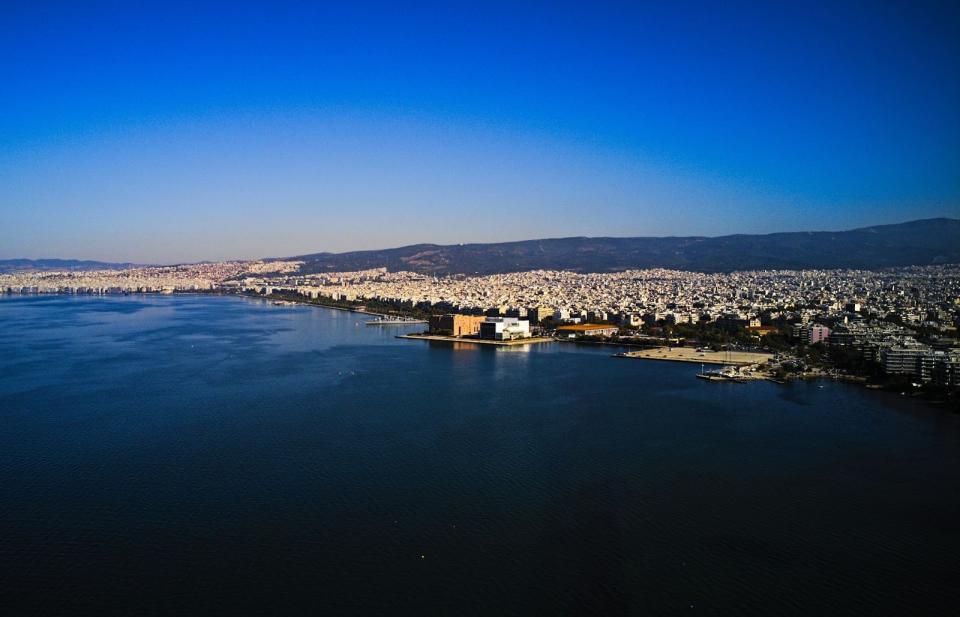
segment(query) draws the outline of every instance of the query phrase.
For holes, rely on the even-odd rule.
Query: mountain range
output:
[[[743,234],[712,237],[575,237],[498,243],[445,245],[421,244],[389,249],[303,255],[287,258],[304,261],[300,272],[351,271],[382,267],[432,274],[491,274],[542,269],[588,272],[604,272],[656,267],[706,272],[723,272],[754,269],[825,269],[842,268],[865,269],[953,263],[960,263],[960,219],[936,218],[835,232],[829,231],[793,232],[752,235]]]
[[[754,269],[822,269],[845,268],[862,269],[960,263],[960,219],[937,218],[841,231],[788,232],[757,235],[742,234],[711,237],[573,237],[497,243],[479,243],[450,245],[420,244],[388,249],[330,253],[316,253],[285,258],[303,261],[301,273],[351,271],[383,267],[392,271],[405,270],[431,274],[492,274],[543,269],[589,272],[605,272],[659,267],[704,272],[724,272]],[[0,272],[59,270],[125,269],[136,264],[62,259],[0,259]]]

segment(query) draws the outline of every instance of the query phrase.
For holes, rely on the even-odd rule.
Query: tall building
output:
[[[921,358],[930,351],[929,347],[909,338],[905,338],[895,345],[881,349],[880,358],[885,374],[922,375]]]
[[[830,335],[830,329],[823,325],[819,324],[812,324],[807,329],[807,343],[811,345],[822,342],[825,343]]]
[[[527,309],[527,316],[529,319],[530,323],[538,324],[548,317],[553,316],[553,309],[545,307],[540,306]],[[518,317],[522,317],[522,315],[518,315]]]

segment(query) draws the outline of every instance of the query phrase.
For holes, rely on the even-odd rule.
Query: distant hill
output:
[[[136,264],[124,263],[111,263],[87,260],[61,259],[40,259],[36,260],[26,259],[9,259],[0,261],[0,273],[39,271],[58,271],[120,269],[135,267]]]
[[[849,268],[863,269],[951,263],[960,263],[960,219],[938,218],[836,232],[820,231],[710,237],[673,237],[595,238],[579,237],[484,244],[443,245],[421,244],[391,249],[303,255],[289,258],[305,261],[300,272],[349,271],[381,267],[435,274],[489,274],[541,269],[599,272],[658,267],[706,272],[723,272],[752,269]]]

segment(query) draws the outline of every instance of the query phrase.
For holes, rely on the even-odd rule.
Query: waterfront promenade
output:
[[[556,342],[553,338],[547,337],[536,337],[507,340],[492,340],[476,338],[423,334],[406,334],[400,335],[396,338],[461,343],[469,343],[481,345],[496,346],[510,346]]]

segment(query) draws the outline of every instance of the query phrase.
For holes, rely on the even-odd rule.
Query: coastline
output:
[[[923,400],[930,405],[954,413],[960,413],[960,407],[957,400],[951,397],[939,398],[937,393],[905,390],[893,384],[871,382],[867,376],[843,373],[830,373],[818,368],[804,373],[792,373],[776,379],[769,371],[757,371],[739,376],[735,379],[723,379],[727,381],[770,381],[779,385],[785,385],[793,381],[827,379],[859,385],[863,388]],[[494,341],[430,335],[407,334],[395,337],[411,340],[424,340],[437,342],[460,343],[501,347],[558,342],[586,345],[600,345],[626,347],[642,347],[640,351],[631,351],[611,355],[611,357],[683,362],[691,364],[730,365],[741,367],[750,366],[753,362],[720,361],[703,359],[699,356],[682,359],[671,357],[658,357],[650,353],[660,349],[634,343],[615,343],[607,341],[582,341],[549,337],[540,337],[510,341]],[[2,294],[6,296],[18,295],[107,296],[163,296],[178,295],[235,297],[259,300],[280,305],[303,305],[337,310],[377,317],[397,317],[412,316],[410,312],[400,310],[393,313],[368,310],[362,306],[340,306],[318,302],[311,298],[287,296],[269,296],[214,290],[176,290],[171,293],[161,292],[128,292],[112,294],[84,294],[62,293],[26,294]],[[689,350],[693,348],[666,348]]]
[[[258,295],[243,293],[232,293],[213,291],[211,292],[201,292],[201,295],[209,295],[232,296],[262,300],[269,303],[274,303],[294,305],[304,305],[362,314],[378,317],[395,317],[408,316],[402,313],[389,313],[370,311],[360,307],[351,307],[339,306],[321,303],[309,298],[297,298],[285,296],[279,296],[275,297]],[[179,292],[182,293],[196,293],[194,292]]]
[[[596,340],[584,340],[565,338],[555,338],[557,342],[562,343],[582,345],[605,346],[631,348],[648,349],[652,347],[658,347],[661,346],[648,343],[626,342],[619,342]]]
[[[551,337],[535,337],[503,341],[440,335],[418,334],[405,334],[403,335],[397,335],[395,338],[413,340],[422,340],[438,342],[463,343],[491,346],[515,346],[533,344],[551,343],[556,341]]]

